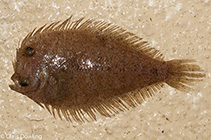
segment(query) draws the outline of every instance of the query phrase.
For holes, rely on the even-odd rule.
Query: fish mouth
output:
[[[21,84],[21,77],[25,77],[17,73],[15,73],[11,76],[11,80],[14,82],[8,86],[13,90],[23,94],[25,93],[30,94],[28,93],[36,92],[43,89],[44,88],[46,83],[48,79],[48,73],[45,71],[41,71],[43,72],[39,72],[35,74],[37,76],[33,77],[31,77],[25,76],[29,78],[30,78],[29,80],[29,84],[30,85],[25,85],[25,86]],[[34,80],[30,80],[30,79],[32,79]]]
[[[11,78],[11,80],[12,80],[14,84],[10,84],[9,86],[12,90],[19,91],[20,91],[20,89],[21,87],[17,78],[17,74],[13,74]]]

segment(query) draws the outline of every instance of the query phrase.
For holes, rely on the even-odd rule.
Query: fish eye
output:
[[[27,47],[25,51],[25,56],[33,56],[34,52],[35,52],[33,48],[29,47]]]
[[[23,87],[25,87],[29,85],[29,81],[28,78],[24,77],[21,76],[20,79],[20,85]]]

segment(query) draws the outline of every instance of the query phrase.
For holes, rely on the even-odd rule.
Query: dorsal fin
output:
[[[154,48],[150,47],[150,46],[147,41],[143,41],[143,38],[141,38],[129,32],[117,25],[107,22],[99,20],[92,19],[88,19],[84,21],[84,17],[79,19],[75,21],[71,21],[72,15],[64,21],[62,22],[63,21],[54,22],[48,25],[49,26],[45,25],[36,30],[36,28],[31,32],[27,35],[23,41],[23,43],[29,39],[30,38],[38,34],[43,33],[54,31],[74,31],[72,30],[82,31],[87,33],[91,35],[92,34],[96,35],[97,34],[101,36],[103,38],[112,39],[118,41],[123,44],[127,45],[129,47],[136,47],[138,50],[151,57],[161,61],[165,58],[163,56],[159,51]]]

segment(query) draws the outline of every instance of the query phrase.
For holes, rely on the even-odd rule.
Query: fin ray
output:
[[[75,21],[71,21],[71,20],[73,16],[72,14],[71,16],[62,22],[63,21],[54,22],[48,25],[49,26],[45,25],[37,29],[36,28],[30,33],[26,36],[23,42],[27,41],[30,37],[34,36],[40,33],[44,33],[54,31],[75,31],[73,30],[82,31],[90,34],[94,34],[98,33],[99,38],[103,38],[116,40],[123,44],[128,45],[128,47],[135,47],[139,50],[143,52],[145,54],[149,56],[159,60],[163,60],[163,57],[161,53],[157,50],[149,46],[149,44],[141,38],[129,32],[117,25],[113,24],[112,23],[99,20],[91,19],[84,20],[84,17],[80,18],[80,19]]]
[[[184,59],[180,60],[176,59],[177,60],[173,60],[166,62],[170,64],[169,68],[170,66],[169,74],[170,72],[170,78],[165,82],[169,85],[179,90],[187,92],[191,90],[192,89],[191,86],[193,83],[194,82],[202,80],[205,76],[202,69],[197,65],[192,63],[197,61],[190,59]]]

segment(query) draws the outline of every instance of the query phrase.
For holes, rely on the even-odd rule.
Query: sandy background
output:
[[[146,139],[153,140],[157,139],[162,140],[166,139],[177,140],[189,140],[198,139],[211,140],[211,74],[211,46],[210,42],[211,36],[211,0],[167,0],[165,1],[153,0],[70,0],[72,1],[49,0],[1,0],[0,3],[0,139],[15,139],[19,136],[26,137],[23,139],[34,139],[28,137],[33,136],[37,139],[52,140],[52,139],[63,140],[78,139],[76,140],[93,139],[112,139],[132,139],[139,140]],[[187,93],[180,92],[167,86],[153,97],[147,100],[144,104],[129,112],[123,113],[112,118],[106,118],[98,115],[98,121],[80,125],[54,119],[47,111],[42,109],[32,101],[26,97],[11,90],[8,86],[12,82],[10,78],[13,72],[12,63],[16,48],[18,44],[26,35],[30,31],[35,27],[58,20],[64,20],[72,14],[75,20],[83,16],[110,21],[117,24],[149,41],[154,47],[160,50],[166,57],[166,59],[181,58],[192,58],[197,60],[200,65],[205,71],[207,76],[205,80],[194,85],[196,89],[191,92]]]

